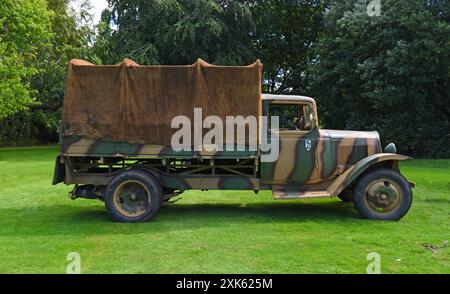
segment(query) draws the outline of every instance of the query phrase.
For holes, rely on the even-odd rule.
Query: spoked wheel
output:
[[[145,172],[132,170],[123,172],[114,178],[107,187],[105,194],[105,206],[115,220],[125,222],[139,222],[148,220],[154,216],[161,206],[162,200],[162,192],[160,186],[153,176]]]
[[[408,182],[398,173],[389,169],[379,169],[371,172],[364,176],[357,184],[354,191],[353,199],[355,207],[361,215],[365,218],[385,220],[397,220],[403,217],[408,211],[412,202],[412,193]]]

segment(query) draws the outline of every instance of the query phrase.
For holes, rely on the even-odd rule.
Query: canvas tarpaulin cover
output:
[[[192,65],[182,66],[142,66],[128,59],[117,65],[95,65],[83,60],[76,59],[69,62],[62,118],[62,127],[63,135],[77,135],[92,139],[139,144],[147,144],[170,145],[172,136],[176,130],[171,128],[172,119],[179,115],[187,116],[193,123],[194,107],[201,107],[203,118],[210,115],[220,116],[225,123],[225,117],[241,115],[245,117],[252,115],[257,117],[261,115],[261,77],[262,65],[259,61],[247,66],[217,66],[211,65],[200,59]]]

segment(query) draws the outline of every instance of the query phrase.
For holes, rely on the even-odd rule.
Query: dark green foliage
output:
[[[311,0],[293,1],[264,0],[255,2],[251,9],[255,25],[255,32],[253,33],[256,56],[261,59],[264,65],[264,81],[263,90],[268,93],[287,94],[306,94],[307,90],[308,78],[306,74],[306,70],[314,56],[313,48],[317,39],[319,33],[322,28],[323,14],[325,7],[324,1]]]
[[[249,45],[249,39],[252,25],[250,9],[243,1],[218,1],[208,0],[184,1],[168,0],[164,1],[120,0],[109,0],[113,23],[118,29],[112,33],[111,41],[113,50],[113,59],[118,62],[125,57],[131,58],[139,63],[146,64],[189,64],[195,62],[197,58],[202,58],[212,63],[219,64],[241,64],[255,61],[252,49]]]
[[[295,129],[295,123],[296,121],[299,117],[299,107],[295,105],[270,105],[270,111],[269,109],[270,116],[278,116],[279,118],[279,129]]]
[[[335,1],[325,19],[325,27],[321,38],[317,64],[312,67],[313,78],[312,93],[316,96],[319,106],[319,116],[325,126],[330,128],[349,129],[378,130],[384,143],[396,142],[399,152],[417,156],[450,157],[450,75],[450,25],[437,16],[436,7],[423,5],[423,1],[397,0],[386,0],[382,2],[382,12],[380,17],[369,17],[366,13],[366,1]]]

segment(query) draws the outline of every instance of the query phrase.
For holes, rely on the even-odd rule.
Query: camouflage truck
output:
[[[76,185],[70,195],[72,199],[78,198],[99,199],[103,202],[114,220],[125,222],[138,222],[151,220],[164,203],[188,190],[251,190],[256,193],[262,190],[271,190],[275,200],[286,200],[339,197],[342,201],[352,201],[357,211],[363,218],[385,220],[398,220],[406,214],[411,206],[414,183],[408,181],[400,173],[398,162],[410,158],[396,153],[395,145],[391,143],[382,149],[378,132],[347,131],[320,129],[315,101],[310,97],[273,95],[261,95],[261,111],[266,117],[280,116],[280,124],[277,133],[279,140],[279,154],[277,160],[270,162],[261,162],[261,151],[185,151],[175,151],[166,145],[148,144],[138,144],[100,139],[93,139],[78,135],[61,134],[60,152],[56,159],[53,184],[63,183]]]

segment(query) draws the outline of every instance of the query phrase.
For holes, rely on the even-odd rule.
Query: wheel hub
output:
[[[128,181],[121,184],[116,190],[114,194],[114,203],[117,209],[123,214],[129,217],[134,217],[139,216],[145,213],[146,209],[149,204],[149,193],[146,187],[140,183],[136,181]]]
[[[376,180],[369,184],[365,192],[365,199],[368,205],[368,207],[374,211],[382,213],[387,213],[391,211],[397,207],[400,202],[401,198],[401,191],[396,183],[388,179],[380,179]]]

